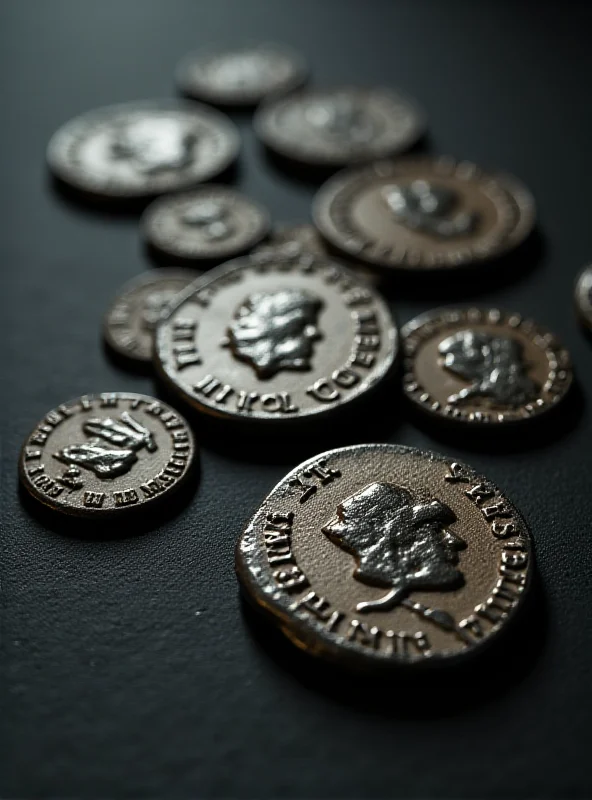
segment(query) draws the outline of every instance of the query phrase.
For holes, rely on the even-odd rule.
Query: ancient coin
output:
[[[262,240],[269,230],[270,223],[269,214],[261,205],[232,188],[218,185],[206,185],[190,192],[157,198],[148,208],[144,214],[141,225],[147,241],[151,246],[170,258],[186,261],[225,259],[244,253]]]
[[[188,477],[195,455],[193,436],[184,418],[167,405],[153,398],[133,393],[110,392],[96,395],[87,395],[63,404],[46,414],[26,439],[20,454],[19,471],[22,484],[30,494],[45,505],[68,514],[101,518],[148,506],[170,496]]]
[[[181,101],[164,100],[131,103],[101,108],[84,114],[68,122],[56,132],[49,143],[47,157],[50,168],[58,178],[79,190],[103,197],[126,199],[140,198],[192,187],[221,173],[235,160],[239,149],[239,136],[236,127],[224,114],[204,105]]]
[[[288,637],[310,652],[360,666],[389,666],[453,661],[468,656],[496,638],[520,606],[533,569],[530,535],[518,510],[491,481],[451,458],[396,445],[368,444],[333,450],[309,459],[286,476],[265,499],[237,543],[236,566],[239,580],[251,598],[274,617]]]
[[[103,333],[106,342],[116,353],[137,362],[148,363],[152,360],[153,338],[157,323],[167,311],[176,296],[201,274],[197,271],[174,269],[153,270],[131,280],[121,288],[112,302],[105,316],[103,324]]]
[[[575,288],[575,295],[576,307],[580,321],[587,327],[592,329],[592,266],[588,266],[579,274]]]
[[[566,396],[573,377],[569,354],[552,333],[519,314],[504,312],[497,309],[463,308],[442,308],[419,316],[405,325],[402,332],[404,359],[404,392],[411,401],[429,414],[465,423],[491,425],[521,422],[537,417],[553,408]]]
[[[297,53],[284,45],[263,42],[227,48],[210,48],[190,54],[183,59],[177,69],[177,84],[184,94],[218,105],[246,106],[255,105],[269,95],[297,88],[306,80],[308,70],[303,58]]]
[[[445,157],[433,158],[422,157],[380,162],[361,168],[344,171],[329,180],[319,191],[314,201],[313,216],[316,225],[332,246],[352,257],[387,268],[424,269],[450,269],[499,256],[521,243],[532,230],[535,218],[534,201],[529,191],[512,176],[485,172],[475,165]]]
[[[267,423],[292,421],[333,412],[374,389],[391,372],[398,347],[398,332],[386,304],[371,287],[342,266],[306,253],[301,259],[274,259],[240,258],[216,268],[187,290],[157,330],[155,356],[157,369],[165,380],[198,410],[226,419],[246,419]]]
[[[413,145],[424,131],[424,115],[414,102],[394,91],[380,88],[368,89],[342,87],[328,90],[316,89],[304,90],[271,100],[263,105],[256,113],[254,123],[257,133],[266,146],[287,158],[308,164],[331,167],[372,160],[397,154]]]

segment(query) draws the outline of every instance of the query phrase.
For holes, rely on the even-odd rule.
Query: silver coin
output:
[[[232,188],[216,185],[207,185],[190,192],[159,198],[150,205],[142,218],[141,225],[145,238],[150,245],[168,257],[186,260],[225,259],[244,253],[260,242],[270,229],[269,213],[259,204]]]
[[[221,173],[237,158],[240,141],[238,130],[225,115],[204,105],[181,101],[164,100],[138,102],[105,107],[83,114],[66,123],[54,134],[48,146],[47,157],[50,168],[57,177],[80,191],[111,198],[140,198],[192,187]]]
[[[574,292],[575,296],[576,308],[579,320],[589,329],[592,329],[592,266],[588,265],[582,270],[578,276]]]

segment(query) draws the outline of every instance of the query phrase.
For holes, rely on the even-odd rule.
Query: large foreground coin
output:
[[[220,112],[201,104],[179,101],[164,100],[138,102],[106,107],[86,113],[68,122],[56,132],[49,143],[47,155],[49,166],[57,177],[79,190],[104,197],[124,199],[140,198],[190,187],[218,175],[236,159],[239,147],[238,131],[230,119]]]
[[[157,331],[155,356],[158,371],[185,399],[200,410],[219,417],[274,422],[295,420],[329,413],[363,395],[378,384],[393,368],[398,345],[398,332],[385,302],[372,288],[348,270],[332,262],[306,254],[300,259],[239,259],[211,270],[187,291]]]
[[[360,665],[385,665],[450,661],[478,650],[497,636],[519,607],[533,568],[529,532],[519,512],[497,487],[467,466],[440,455],[394,445],[360,445],[326,452],[299,465],[269,493],[238,542],[235,559],[238,577],[250,596],[265,610],[272,613],[290,639],[311,652]]]
[[[402,332],[404,357],[404,391],[408,398],[429,414],[474,425],[491,425],[520,422],[536,417],[554,408],[566,395],[571,385],[573,377],[569,354],[553,334],[518,314],[492,309],[466,308],[442,308],[419,316],[405,325]]]
[[[35,498],[51,508],[73,515],[90,516],[99,519],[113,514],[124,515],[132,509],[144,508],[171,496],[187,477],[195,457],[195,447],[192,434],[186,421],[174,410],[159,400],[139,394],[113,392],[85,396],[63,404],[48,413],[26,439],[20,455],[19,470],[22,485]]]
[[[529,191],[511,175],[486,173],[473,163],[455,161],[448,157],[430,158],[423,157],[379,162],[363,168],[345,171],[332,178],[319,190],[313,205],[314,222],[331,245],[348,255],[380,266],[413,269],[449,269],[500,256],[523,241],[533,228],[535,217],[534,201]]]

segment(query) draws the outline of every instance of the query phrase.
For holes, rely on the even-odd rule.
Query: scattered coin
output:
[[[131,103],[101,108],[84,114],[68,122],[56,132],[49,143],[47,155],[49,166],[57,177],[79,190],[104,197],[128,199],[145,197],[187,188],[216,176],[230,166],[238,155],[239,135],[233,123],[221,112],[201,104],[179,101],[164,100]]]
[[[587,266],[579,275],[576,283],[575,292],[575,300],[579,318],[586,327],[592,329],[592,266]]]
[[[47,414],[27,438],[20,454],[19,471],[22,484],[30,494],[45,505],[68,514],[100,518],[114,514],[121,515],[130,509],[143,508],[167,497],[186,480],[195,457],[195,447],[192,434],[185,420],[169,406],[153,398],[133,393],[114,392],[84,396],[61,405]]]
[[[267,102],[257,112],[254,119],[255,130],[264,144],[284,157],[311,165],[328,166],[344,166],[353,162],[368,161],[397,154],[413,145],[424,131],[424,114],[414,103],[397,92],[381,88],[369,89],[343,87],[329,90],[304,90]]]
[[[159,320],[167,311],[175,297],[201,274],[197,271],[170,269],[161,269],[148,272],[126,283],[120,290],[110,306],[104,318],[103,331],[105,341],[118,354],[138,362],[151,363],[154,331]]]
[[[465,465],[447,457],[402,446],[373,444],[336,449],[309,459],[287,475],[265,499],[237,543],[236,572],[249,597],[273,615],[286,635],[307,651],[359,666],[389,666],[450,661],[468,656],[495,639],[520,607],[532,573],[532,556],[529,532],[521,514],[493,483]]]
[[[348,255],[379,266],[412,269],[454,268],[500,256],[522,242],[532,230],[535,218],[534,200],[528,190],[512,176],[486,173],[474,164],[455,161],[449,157],[427,158],[423,157],[380,162],[362,168],[344,171],[332,178],[319,190],[313,205],[313,216],[316,225],[330,244]]]
[[[467,423],[494,425],[519,422],[537,417],[555,407],[566,395],[573,379],[569,354],[553,334],[518,314],[492,309],[467,308],[463,309],[445,308],[423,314],[406,324],[402,330],[404,358],[404,392],[410,400],[429,414]]]
[[[269,230],[270,221],[268,212],[259,204],[232,188],[218,185],[206,185],[190,192],[158,198],[148,207],[142,219],[142,226],[146,239],[150,245],[168,257],[185,260],[200,260],[225,259],[244,253],[263,239]]]
[[[258,43],[229,48],[209,49],[190,54],[183,59],[177,70],[177,82],[181,91],[189,96],[219,105],[248,106],[257,104],[269,95],[294,89],[305,82],[308,70],[303,58],[297,53],[284,45],[269,43]]]
[[[155,355],[157,368],[165,380],[198,410],[226,419],[247,419],[271,422],[293,420],[329,413],[368,393],[392,370],[398,347],[398,332],[386,304],[370,286],[342,266],[308,253],[300,259],[238,259],[213,269],[187,290],[157,330]]]

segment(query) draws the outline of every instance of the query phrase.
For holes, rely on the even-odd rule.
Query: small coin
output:
[[[414,102],[391,90],[379,88],[369,89],[343,87],[324,90],[304,90],[267,102],[257,112],[254,119],[255,129],[266,146],[287,158],[308,164],[331,167],[391,156],[411,147],[423,133],[425,126],[424,115]]]
[[[402,331],[404,359],[404,392],[412,402],[431,415],[474,425],[494,425],[520,422],[534,418],[554,408],[567,394],[573,379],[570,356],[553,334],[521,315],[493,309],[467,308],[442,308],[421,315],[405,325]]]
[[[197,271],[174,269],[161,269],[151,271],[128,282],[122,287],[108,309],[103,322],[103,332],[105,340],[110,347],[120,355],[138,362],[151,363],[154,333],[159,319],[165,315],[176,296],[201,274]]]
[[[313,218],[322,235],[336,248],[352,257],[387,268],[424,269],[454,268],[500,256],[522,242],[532,230],[535,218],[534,200],[528,190],[513,177],[505,174],[486,173],[474,164],[440,158],[407,158],[391,162],[379,162],[360,169],[344,171],[332,178],[319,190],[313,204]]]
[[[472,468],[447,457],[402,446],[373,444],[336,449],[309,459],[287,475],[265,499],[236,544],[236,574],[250,597],[273,617],[292,640],[315,655],[323,655],[358,667],[447,662],[468,656],[496,638],[521,605],[533,567],[529,530],[517,509],[490,480],[476,474]]]
[[[112,392],[84,396],[61,405],[47,414],[26,439],[20,454],[19,472],[22,485],[34,497],[45,505],[68,514],[99,518],[149,506],[170,496],[187,478],[196,454],[192,433],[183,417],[167,405],[151,397],[132,393]]]
[[[54,135],[49,143],[47,155],[49,166],[57,177],[80,191],[104,197],[126,199],[140,198],[187,188],[216,176],[227,168],[237,158],[239,147],[239,134],[233,123],[221,112],[200,104],[180,101],[162,100],[131,103],[101,108],[81,115],[63,125]]]
[[[575,295],[576,307],[580,321],[587,327],[592,329],[592,266],[586,266],[579,275],[575,287]]]
[[[398,331],[384,300],[367,284],[340,265],[307,253],[302,259],[238,259],[215,268],[188,289],[156,331],[155,363],[164,380],[199,410],[226,419],[248,419],[263,422],[282,422],[330,413],[370,392],[392,369],[398,349]]]
[[[168,257],[186,260],[226,259],[244,253],[263,239],[270,227],[269,214],[262,206],[234,189],[225,186],[207,185],[190,192],[158,198],[146,210],[141,223],[144,234],[149,244]]]
[[[299,54],[284,45],[263,42],[228,48],[212,48],[187,55],[181,62],[177,70],[177,83],[181,91],[189,96],[219,105],[255,105],[269,95],[294,89],[305,83],[308,71],[304,60]]]

